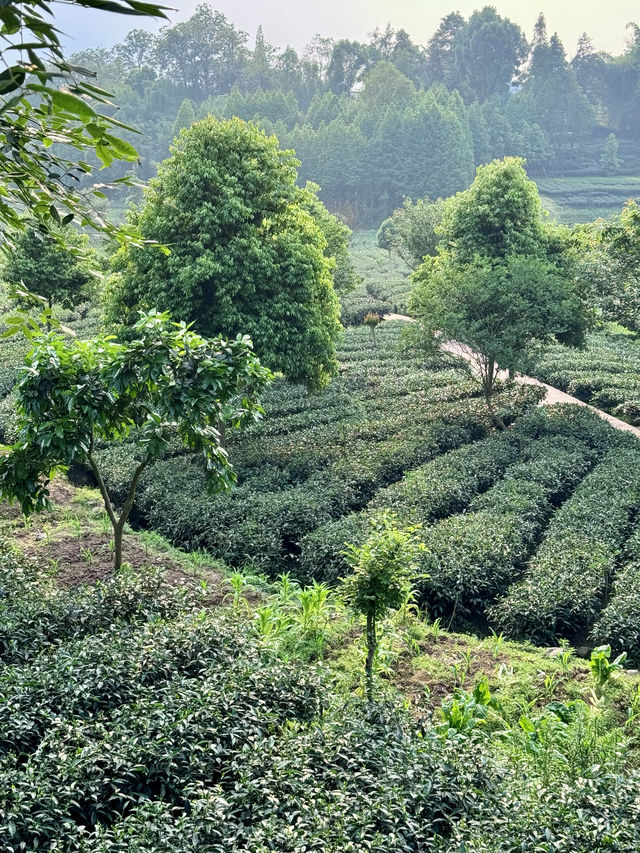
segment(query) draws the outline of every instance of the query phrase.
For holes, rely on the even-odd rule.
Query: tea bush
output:
[[[594,456],[581,442],[561,437],[538,439],[523,453],[525,460],[511,466],[506,471],[504,479],[472,500],[467,513],[450,517],[424,531],[422,539],[426,547],[418,569],[427,576],[417,583],[420,600],[434,617],[446,615],[457,619],[482,613],[497,595],[504,590],[521,569],[537,543],[537,539],[555,506],[568,496],[593,464]]]
[[[613,448],[576,490],[573,496],[552,518],[541,546],[531,561],[523,579],[512,586],[504,599],[491,609],[491,616],[498,628],[511,636],[523,636],[538,642],[553,642],[559,637],[573,638],[596,620],[614,571],[617,557],[627,535],[631,516],[640,498],[640,449],[635,439],[620,436]]]
[[[326,391],[311,397],[302,389],[279,382],[264,396],[265,420],[240,434],[229,435],[228,450],[239,480],[234,491],[211,497],[205,491],[203,474],[188,456],[179,454],[149,469],[140,482],[133,520],[154,528],[180,546],[204,549],[234,565],[248,564],[274,575],[285,569],[309,578],[311,571],[299,561],[303,538],[324,524],[329,524],[368,504],[380,489],[401,479],[405,473],[448,451],[487,436],[492,428],[477,386],[445,356],[401,350],[403,323],[390,321],[378,330],[378,345],[374,347],[366,328],[347,331],[341,353],[341,375]],[[130,445],[124,452],[105,447],[97,454],[114,499],[122,500],[134,447]],[[507,391],[499,399],[505,418],[512,419],[535,401],[535,396],[517,399]]]
[[[636,667],[640,667],[640,526],[636,523],[634,530],[625,546],[621,565],[616,575],[610,598],[593,629],[592,638],[596,644],[610,643],[616,651],[627,651],[630,660]]]
[[[559,346],[551,346],[538,358],[532,372],[536,377],[584,401],[634,423],[640,419],[640,346],[634,336],[608,331],[588,335],[587,346],[584,350],[572,350]]]

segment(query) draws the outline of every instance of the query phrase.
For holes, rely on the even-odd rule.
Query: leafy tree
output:
[[[454,254],[458,262],[471,262],[477,254],[496,259],[504,258],[509,254],[538,254],[547,250],[548,234],[543,224],[540,199],[536,184],[527,178],[523,159],[508,157],[478,168],[475,179],[469,189],[450,199],[445,204],[440,233],[443,247]]]
[[[177,442],[200,455],[211,491],[229,487],[235,479],[216,426],[222,419],[236,427],[259,414],[258,397],[270,377],[252,352],[249,338],[207,340],[197,335],[184,324],[172,324],[166,314],[149,313],[134,325],[134,340],[124,345],[105,337],[87,341],[65,338],[54,332],[35,336],[18,389],[19,439],[0,460],[0,495],[19,501],[25,516],[49,507],[48,481],[55,469],[77,463],[88,465],[97,480],[114,533],[114,557],[116,570],[122,565],[123,529],[133,505],[137,485],[144,470],[165,454],[170,444]],[[124,505],[118,515],[114,509],[95,455],[96,444],[101,441],[116,442],[133,439],[139,453]]]
[[[196,114],[194,102],[187,98],[182,101],[174,123],[172,132],[174,138],[179,136],[181,130],[190,127],[196,120]]]
[[[392,217],[389,217],[381,223],[377,233],[377,246],[388,251],[389,255],[394,247],[395,235],[395,225]]]
[[[349,94],[360,79],[362,74],[369,66],[369,58],[365,45],[344,39],[337,42],[333,47],[331,58],[327,70],[327,83],[332,92],[336,94]]]
[[[509,88],[526,56],[526,41],[520,27],[499,15],[493,7],[486,6],[482,9],[474,11],[466,24],[456,35],[453,46],[454,50],[454,65],[461,91],[472,100],[476,98],[483,101],[495,94],[507,95]]]
[[[466,25],[465,19],[457,12],[452,12],[442,19],[438,28],[429,41],[426,50],[426,75],[428,83],[443,83],[450,88],[454,88],[457,81],[454,48],[456,40]]]
[[[145,238],[171,246],[171,255],[134,247],[122,249],[116,259],[109,309],[111,320],[127,322],[139,308],[169,310],[173,317],[195,322],[201,334],[251,335],[258,356],[270,368],[312,388],[322,387],[337,370],[335,342],[340,330],[338,300],[332,285],[330,260],[325,257],[326,239],[308,210],[314,202],[312,190],[296,187],[296,162],[290,152],[280,151],[276,137],[268,137],[254,126],[235,119],[223,123],[210,116],[183,132],[146,192],[144,202],[135,220]]]
[[[91,75],[65,61],[58,32],[53,23],[54,0],[15,0],[0,6],[0,36],[4,42],[3,58],[6,66],[0,75],[0,182],[4,189],[0,201],[0,237],[4,246],[11,245],[13,231],[24,229],[35,220],[41,229],[74,219],[124,240],[135,236],[111,226],[94,213],[86,196],[102,194],[97,188],[83,192],[75,187],[80,177],[92,171],[88,164],[70,159],[64,152],[70,148],[78,152],[93,151],[105,166],[118,159],[136,161],[137,153],[131,144],[116,136],[114,130],[120,122],[98,108],[108,100],[108,94],[83,78]],[[71,0],[73,6],[106,10],[114,13],[143,16],[164,16],[161,5],[137,0]],[[67,147],[52,147],[53,141]]]
[[[95,277],[91,270],[97,263],[91,260],[95,253],[89,250],[87,236],[79,234],[70,226],[61,234],[52,235],[40,233],[34,229],[21,232],[16,239],[14,249],[5,264],[2,273],[4,280],[14,287],[24,285],[32,293],[45,298],[50,312],[54,303],[70,309],[89,295],[89,288]]]
[[[197,6],[194,14],[188,20],[162,29],[155,49],[155,62],[164,74],[201,100],[205,95],[226,93],[238,79],[248,55],[246,47],[247,33],[235,28],[222,13],[203,3]]]
[[[497,426],[505,427],[493,405],[492,398],[501,369],[523,369],[533,348],[556,337],[563,343],[581,345],[586,327],[586,317],[582,303],[574,287],[571,267],[566,259],[564,240],[542,221],[539,195],[535,183],[528,180],[520,159],[506,158],[478,168],[476,178],[469,189],[446,201],[436,258],[427,256],[414,275],[411,309],[430,338],[460,343],[474,362],[474,377],[480,381],[490,413]]]
[[[536,346],[556,340],[571,345],[582,345],[587,323],[584,310],[570,280],[544,259],[533,255],[510,254],[499,260],[477,255],[470,262],[458,263],[450,255],[444,254],[435,259],[428,257],[413,278],[415,284],[410,303],[412,313],[420,320],[427,335],[440,343],[451,342],[460,345],[471,362],[473,376],[480,382],[491,417],[501,430],[506,426],[492,401],[501,369],[524,370]]]
[[[360,103],[367,109],[385,108],[391,106],[404,108],[415,98],[415,87],[410,79],[388,62],[382,61],[367,72],[364,78],[364,86],[359,98]]]
[[[307,209],[322,232],[326,242],[324,253],[325,257],[334,265],[333,272],[333,283],[335,291],[338,295],[342,296],[354,290],[360,279],[356,272],[349,250],[349,244],[352,233],[351,229],[336,216],[330,213],[317,196],[319,187],[312,183],[307,183]]]
[[[619,156],[619,145],[618,140],[615,134],[611,133],[607,138],[600,160],[600,164],[608,175],[614,175],[619,171],[622,165],[622,161]]]
[[[546,31],[541,31],[532,51],[526,79],[521,91],[515,96],[510,112],[516,115],[516,122],[521,121],[538,124],[547,135],[556,150],[572,149],[576,142],[586,140],[591,132],[595,122],[594,110],[580,87],[574,70],[567,62],[563,46],[556,33],[547,42]]]
[[[417,527],[397,528],[395,517],[387,512],[371,519],[372,532],[362,546],[347,544],[345,558],[352,572],[343,582],[342,590],[344,598],[354,611],[366,618],[366,633],[367,655],[365,667],[367,700],[372,703],[374,694],[373,673],[375,657],[378,647],[378,622],[384,618],[390,609],[397,609],[405,603],[411,592],[411,583],[415,570],[415,560],[422,547],[416,540]]]
[[[426,255],[435,255],[438,238],[437,231],[443,216],[444,204],[442,199],[433,202],[427,197],[413,202],[407,198],[401,207],[395,210],[391,218],[393,225],[390,239],[394,250],[413,270],[417,269]]]

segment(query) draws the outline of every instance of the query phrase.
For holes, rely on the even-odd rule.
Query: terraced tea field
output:
[[[640,177],[630,176],[614,176],[610,177],[580,177],[540,178],[536,179],[544,209],[548,210],[552,217],[562,223],[570,225],[593,220],[600,217],[605,218],[620,211],[625,202],[630,198],[640,198]]]
[[[640,423],[640,345],[634,335],[624,332],[618,327],[613,327],[609,330],[588,335],[586,348],[582,350],[571,349],[557,345],[549,347],[538,359],[530,372],[537,378],[584,401],[632,423]]]

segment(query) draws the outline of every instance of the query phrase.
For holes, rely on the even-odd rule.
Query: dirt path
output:
[[[614,428],[632,433],[640,438],[640,428],[633,426],[554,387],[529,376],[516,374],[516,381],[525,384],[537,385],[545,388],[547,393],[541,405],[570,404],[584,406],[612,425]],[[472,363],[474,359],[474,353],[467,346],[454,342],[448,342],[443,345],[444,349]],[[409,316],[392,313],[385,315],[385,319],[413,322],[413,319]]]

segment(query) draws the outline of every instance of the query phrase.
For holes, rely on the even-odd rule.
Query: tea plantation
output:
[[[471,694],[459,688],[431,725],[407,712],[390,691],[372,706],[336,686],[331,657],[306,665],[284,637],[263,631],[266,610],[279,611],[286,638],[308,636],[294,614],[304,592],[282,585],[271,603],[251,614],[243,596],[217,610],[206,606],[205,587],[176,585],[161,569],[125,569],[105,581],[64,590],[53,574],[25,561],[4,540],[0,565],[0,782],[0,849],[8,851],[155,851],[246,851],[411,853],[507,850],[526,848],[590,850],[590,844],[614,842],[614,850],[632,853],[636,838],[640,776],[625,766],[626,735],[623,718],[609,710],[613,701],[631,701],[628,682],[608,685],[610,693],[597,718],[580,696],[586,671],[570,661],[560,665],[532,651],[517,651],[530,670],[549,669],[561,699],[520,717],[525,675],[514,693],[504,680],[496,695],[517,704],[513,712],[491,695],[485,678]],[[322,630],[344,649],[355,623],[334,618]],[[424,644],[426,634],[417,620],[408,630]],[[501,848],[491,846],[494,828],[501,828]],[[496,657],[514,654],[500,643],[494,653]]]
[[[613,325],[606,330],[588,335],[586,349],[569,350],[559,346],[551,346],[540,355],[530,372],[539,379],[582,400],[635,424],[640,418],[640,347],[635,336],[620,327]]]

